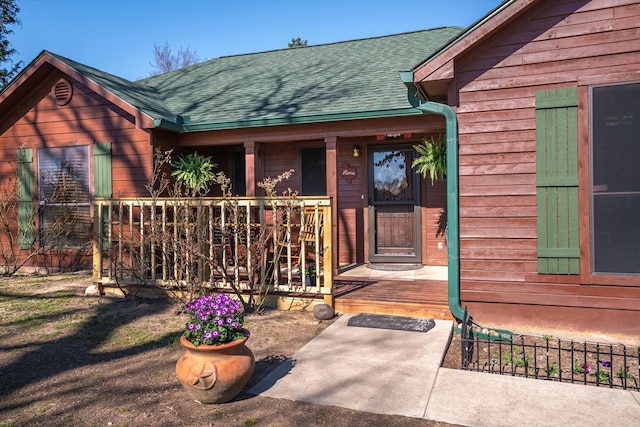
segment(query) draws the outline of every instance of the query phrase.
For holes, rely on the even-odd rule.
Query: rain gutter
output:
[[[303,115],[299,116],[249,119],[221,122],[199,123],[192,123],[189,121],[180,120],[181,115],[174,121],[165,118],[155,119],[153,124],[157,128],[161,128],[179,133],[224,130],[262,127],[282,125],[301,124],[310,124],[322,122],[328,122],[367,119],[374,119],[390,117],[408,116],[421,114],[422,113],[414,108],[406,107],[401,108],[394,108],[374,110],[342,112],[338,113],[315,114]]]
[[[459,188],[458,159],[458,126],[456,113],[449,105],[421,99],[413,78],[413,71],[400,72],[400,77],[408,89],[408,96],[410,104],[425,114],[437,114],[443,116],[446,122],[447,184],[447,234],[448,256],[448,302],[451,313],[457,319],[463,319],[465,310],[461,307],[460,298],[459,233],[459,206],[458,202]]]

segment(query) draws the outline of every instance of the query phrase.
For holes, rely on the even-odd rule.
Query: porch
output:
[[[447,267],[421,266],[404,271],[387,271],[369,268],[365,265],[335,268],[336,262],[332,248],[333,235],[331,202],[329,198],[302,197],[288,200],[271,200],[264,198],[208,198],[184,200],[168,199],[101,199],[94,203],[96,237],[94,249],[94,282],[103,287],[125,287],[148,290],[152,288],[172,292],[190,292],[192,296],[200,292],[223,291],[246,295],[256,300],[274,297],[292,307],[309,307],[321,301],[344,313],[374,313],[451,319],[447,299]]]
[[[369,268],[365,264],[342,270],[334,279],[334,289],[335,309],[340,312],[350,314],[368,313],[432,318],[437,319],[453,320],[448,304],[448,294],[447,267],[429,266],[423,266],[419,269],[402,271],[388,271]]]

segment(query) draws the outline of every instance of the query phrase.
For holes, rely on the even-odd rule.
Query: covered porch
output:
[[[154,288],[170,292],[193,291],[192,284],[198,292],[234,292],[260,298],[274,297],[287,302],[290,307],[309,307],[318,303],[325,303],[344,313],[374,313],[451,319],[447,301],[447,267],[417,265],[413,268],[390,271],[361,264],[338,267],[333,262],[332,218],[331,199],[324,197],[302,197],[289,200],[260,198],[233,197],[183,200],[171,199],[104,199],[95,201],[94,282],[102,287]]]

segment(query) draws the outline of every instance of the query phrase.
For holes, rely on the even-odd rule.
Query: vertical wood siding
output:
[[[368,235],[365,231],[364,213],[368,202],[367,177],[367,157],[366,152],[367,138],[355,138],[338,142],[338,193],[339,197],[338,210],[338,235],[339,261],[343,263],[365,263],[364,249],[367,244],[365,240]],[[356,170],[357,175],[349,183],[342,174],[343,163]],[[353,145],[358,145],[361,149],[360,157],[353,157]]]
[[[427,265],[434,266],[446,266],[448,262],[446,235],[442,225],[446,226],[446,180],[437,180],[432,184],[430,178],[421,181],[422,191],[423,218],[422,220],[423,238],[423,258]],[[444,220],[444,224],[440,223]]]
[[[537,172],[537,210],[538,272],[544,274],[579,274],[578,185],[578,135],[577,114],[578,100],[576,87],[540,91],[536,94]]]
[[[93,146],[94,170],[94,197],[111,198],[113,193],[112,186],[112,172],[111,149],[111,143],[100,143]]]
[[[32,220],[34,212],[34,186],[35,178],[33,162],[33,150],[29,148],[20,148],[17,153],[18,165],[17,169],[18,191],[18,244],[21,249],[29,249],[35,238],[35,231],[32,226]]]

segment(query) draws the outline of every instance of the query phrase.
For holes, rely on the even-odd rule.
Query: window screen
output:
[[[77,247],[86,244],[91,235],[89,169],[88,146],[46,148],[38,150],[38,180],[40,215],[40,236],[41,244],[48,246]]]
[[[593,254],[594,272],[601,273],[640,274],[640,83],[594,88],[592,94],[592,165]]]

